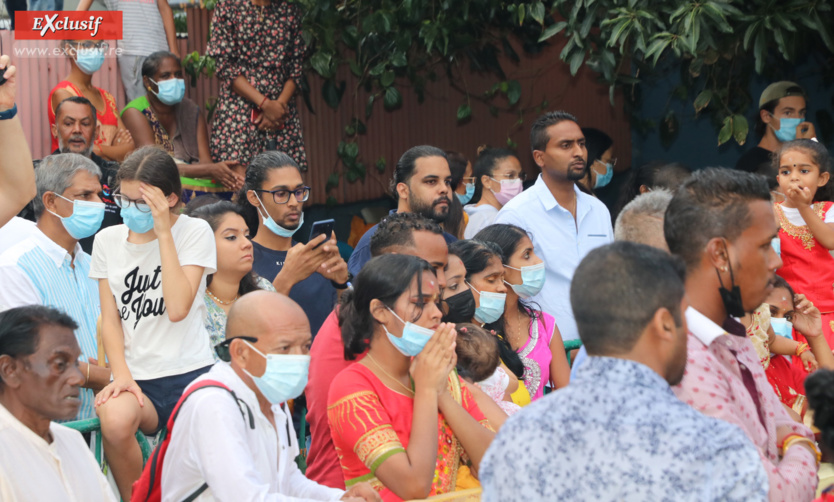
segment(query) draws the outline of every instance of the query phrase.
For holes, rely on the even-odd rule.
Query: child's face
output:
[[[797,188],[801,189],[808,187],[814,193],[828,182],[829,176],[829,172],[821,173],[819,165],[813,162],[811,156],[801,150],[793,149],[783,153],[780,158],[779,166],[777,174],[777,181],[781,194],[786,194],[789,188]]]
[[[790,292],[785,288],[776,286],[765,301],[770,307],[770,313],[772,318],[787,318],[791,323],[794,311],[794,304]]]

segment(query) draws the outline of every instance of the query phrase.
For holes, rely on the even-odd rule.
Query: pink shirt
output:
[[[808,428],[792,420],[769,384],[749,337],[732,335],[691,307],[685,312],[689,330],[687,351],[688,359],[685,374],[681,383],[672,389],[679,398],[704,414],[725,420],[740,427],[758,449],[770,482],[769,499],[773,501],[806,502],[814,498],[818,478],[815,458],[807,448],[800,446],[790,447],[781,461],[777,444],[777,426],[787,426],[795,433],[813,439],[813,434]],[[752,375],[761,409],[761,418],[753,398],[745,385],[742,372],[746,368]]]
[[[555,327],[555,319],[547,313],[539,312],[539,318],[531,323],[529,337],[526,343],[517,351],[524,366],[524,382],[530,394],[531,402],[543,397],[543,390],[550,380],[550,364],[552,360],[550,345]]]

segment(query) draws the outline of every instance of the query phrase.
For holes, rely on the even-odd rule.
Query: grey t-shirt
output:
[[[169,50],[166,34],[156,0],[104,0],[108,10],[123,12],[123,39],[117,42],[117,46],[122,49],[124,54],[136,56],[147,56],[156,51]]]

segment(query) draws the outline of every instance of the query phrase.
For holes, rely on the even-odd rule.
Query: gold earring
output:
[[[727,266],[723,266],[722,268],[721,266],[721,270],[722,272],[726,272],[728,271],[728,267]]]

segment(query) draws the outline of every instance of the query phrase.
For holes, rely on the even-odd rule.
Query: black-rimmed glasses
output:
[[[309,186],[304,186],[294,190],[277,189],[279,190],[255,190],[258,192],[272,194],[273,200],[276,204],[285,204],[289,202],[290,194],[293,194],[298,202],[304,202],[308,200],[311,189]]]
[[[150,206],[142,200],[133,200],[119,193],[114,195],[113,194],[114,203],[121,209],[128,209],[132,203],[136,207],[138,211],[145,213],[151,212]]]

